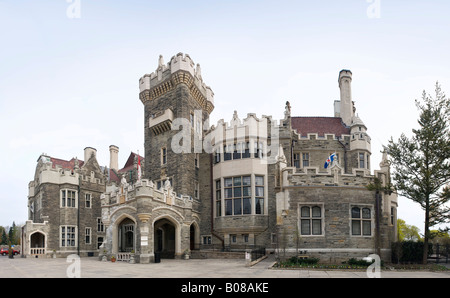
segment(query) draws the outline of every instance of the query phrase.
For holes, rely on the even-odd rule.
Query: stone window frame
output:
[[[201,236],[202,240],[202,245],[211,245],[212,243],[212,236],[210,235],[203,235]]]
[[[369,237],[371,238],[375,236],[374,229],[375,229],[375,225],[374,220],[375,222],[374,205],[372,204],[351,204],[349,210],[349,221],[350,237]],[[360,234],[354,234],[353,229],[353,222],[356,221],[360,222],[359,228],[360,230]],[[364,234],[364,222],[369,222],[370,224],[370,234]],[[360,209],[360,215],[358,218],[354,218],[352,212],[352,211],[355,207]],[[364,218],[363,215],[363,209],[369,209],[370,211],[370,218]]]
[[[298,232],[301,237],[324,237],[325,235],[325,210],[324,203],[316,202],[301,202],[303,203],[298,203],[298,210],[297,208],[298,216]],[[310,234],[302,234],[302,219],[305,220],[309,220],[310,222]],[[313,234],[312,231],[312,220],[320,220],[320,229],[321,233],[319,234]],[[307,217],[303,217],[301,211],[302,207],[309,207],[310,209],[310,215]],[[320,209],[320,217],[314,217],[312,214],[312,208],[314,208],[315,207],[319,207]]]
[[[309,151],[302,151],[301,154],[301,167],[303,168],[310,167],[311,165],[311,155]],[[307,155],[307,159],[305,159],[305,154]],[[307,162],[307,165],[305,165],[305,162]]]
[[[102,220],[102,217],[97,217],[97,232],[105,232],[105,227]]]
[[[85,208],[92,209],[92,193],[88,192],[89,193],[85,193]],[[89,201],[89,205],[88,207],[88,203]],[[89,199],[88,197],[89,195]]]
[[[78,239],[77,240],[78,234],[78,226],[74,225],[61,225],[59,231],[60,239],[59,243],[60,247],[77,247]],[[69,246],[68,244],[67,239],[70,239]],[[70,232],[69,230],[70,227]]]
[[[90,227],[85,227],[85,244],[89,245],[92,244],[92,228]]]
[[[266,175],[262,174],[248,173],[250,174],[244,174],[232,176],[221,177],[214,180],[213,198],[216,203],[214,207],[215,211],[215,217],[219,217],[224,216],[228,217],[233,216],[244,216],[267,215],[267,186]],[[241,200],[241,213],[235,215],[235,200],[240,198]],[[234,179],[241,177],[241,184],[235,186]],[[244,177],[250,177],[250,184],[244,184]],[[239,191],[235,192],[234,187],[242,189],[240,191],[240,197],[235,196]],[[225,185],[226,179],[231,179],[231,185]],[[227,206],[231,207],[231,214],[227,214]],[[261,185],[256,183],[258,179],[262,181]],[[258,209],[258,202],[260,207]],[[246,191],[243,190],[247,187]],[[227,200],[231,201],[231,204]]]
[[[162,148],[161,146],[160,153],[160,158],[161,166],[166,166],[167,164],[167,148],[168,147],[164,146]]]
[[[66,188],[60,190],[60,208],[73,208],[77,209],[79,207],[78,200],[78,191],[74,189]],[[70,199],[70,204],[68,204],[68,193],[69,191],[74,193],[75,195],[75,197]],[[64,192],[64,196],[63,194]]]
[[[366,153],[361,151],[358,151],[357,159],[358,161],[358,168],[361,169],[366,169]],[[361,161],[363,164],[363,166],[361,166]],[[362,160],[361,158],[362,156]]]
[[[301,168],[301,152],[294,152],[293,155],[293,167],[297,168],[297,169]]]

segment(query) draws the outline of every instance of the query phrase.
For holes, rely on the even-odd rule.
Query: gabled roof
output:
[[[73,170],[75,165],[75,159],[73,158],[69,161],[64,160],[56,158],[50,157],[50,161],[52,162],[52,167],[55,168],[56,168],[57,165],[62,167],[64,169],[69,169]],[[84,161],[80,160],[78,160],[79,166],[80,168],[84,163]]]
[[[129,157],[126,162],[123,168],[118,170],[119,173],[122,173],[133,169],[134,165],[134,161],[135,157],[139,157],[141,161],[141,166],[143,166],[144,157],[141,156],[133,152],[131,152]]]
[[[134,166],[134,161],[135,157],[139,157],[141,162],[141,166],[143,167],[144,157],[141,156],[133,152],[131,152],[129,157],[126,162],[123,168],[116,171],[109,168],[109,175],[110,181],[120,182],[121,176],[122,173],[126,173],[128,171],[133,170]],[[69,161],[57,158],[52,157],[48,157],[52,163],[52,167],[55,168],[58,166],[62,167],[63,169],[67,169],[74,170],[75,164],[75,158],[73,158]],[[84,161],[78,159],[79,167],[82,168]],[[102,171],[105,167],[101,167]]]
[[[325,136],[325,134],[334,134],[337,138],[345,134],[350,134],[350,128],[345,125],[340,117],[291,117],[291,121],[292,129],[296,130],[301,136],[306,137],[310,133],[316,133],[320,136]]]

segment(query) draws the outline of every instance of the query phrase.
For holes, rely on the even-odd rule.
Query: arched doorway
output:
[[[125,218],[119,223],[118,228],[118,252],[130,252],[135,249],[135,222],[133,221],[129,218]]]
[[[176,250],[176,228],[174,224],[170,220],[166,218],[158,219],[154,224],[154,251],[160,253],[161,258],[174,258]]]
[[[42,255],[46,253],[45,250],[46,246],[45,241],[45,236],[43,233],[39,232],[34,232],[36,233],[31,234],[30,239],[30,254],[33,255]]]

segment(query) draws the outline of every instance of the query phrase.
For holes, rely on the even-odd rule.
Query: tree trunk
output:
[[[430,199],[426,198],[425,218],[424,240],[423,255],[423,264],[425,265],[427,264],[428,252],[428,248],[429,230],[429,200]]]

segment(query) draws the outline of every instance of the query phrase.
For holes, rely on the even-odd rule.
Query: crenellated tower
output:
[[[200,198],[202,175],[210,164],[209,155],[203,154],[202,145],[204,126],[207,130],[209,116],[214,108],[214,94],[210,87],[205,84],[202,77],[200,65],[195,65],[193,61],[188,54],[178,53],[166,65],[161,55],[159,59],[158,66],[154,73],[144,75],[139,81],[140,92],[139,97],[144,105],[145,121],[145,164],[144,169],[145,177],[154,181],[158,185],[163,185],[166,180],[170,180],[175,192],[195,198]]]

